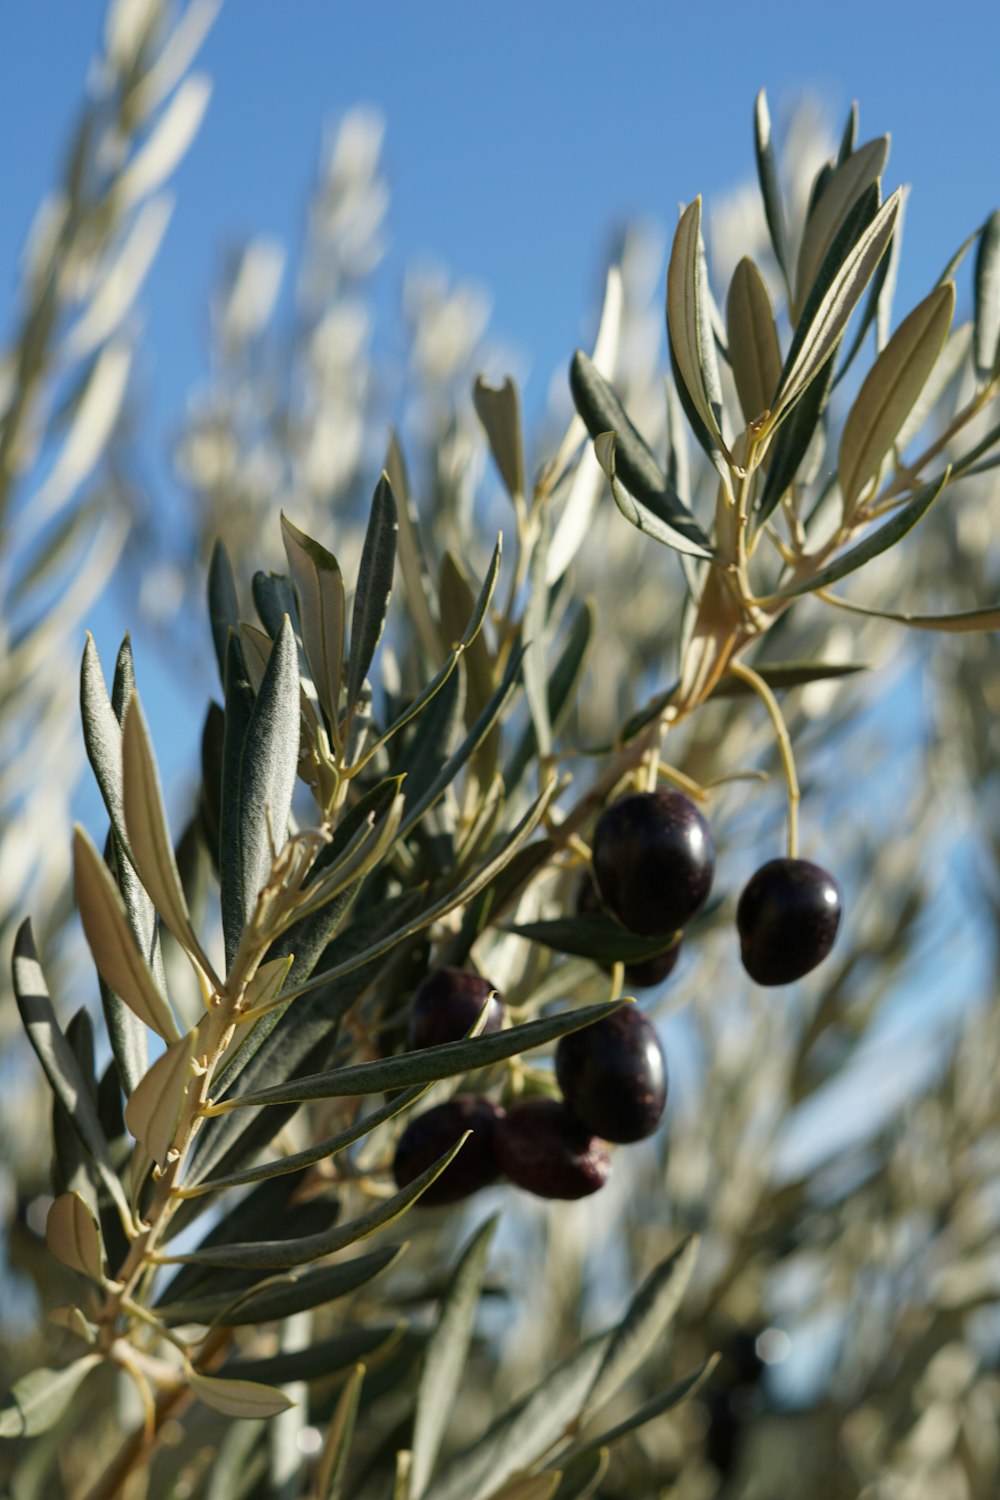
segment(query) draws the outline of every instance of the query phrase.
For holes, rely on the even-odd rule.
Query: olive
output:
[[[659,790],[651,793],[630,793],[606,808],[596,824],[593,841],[593,868],[599,895],[611,911],[630,931],[646,936],[666,936],[681,929],[702,905],[709,894],[714,873],[714,849],[709,825],[692,801],[681,793]]]
[[[667,1072],[664,1052],[655,1028],[634,1004],[627,1004],[602,1020],[562,1037],[556,1051],[556,1076],[565,1101],[580,1123],[605,1140],[617,1143],[635,1142],[654,1133],[662,1118],[667,1096]]]
[[[493,1150],[495,1127],[505,1114],[501,1107],[482,1095],[458,1095],[444,1103],[413,1117],[399,1138],[393,1164],[393,1173],[397,1187],[404,1188],[435,1162],[468,1130],[473,1132],[455,1158],[421,1196],[417,1203],[429,1207],[449,1204],[465,1198],[497,1180],[499,1171]]]
[[[417,990],[411,1006],[409,1024],[409,1040],[412,1049],[420,1049],[460,1040],[469,1032],[495,986],[471,971],[445,967],[430,975]],[[503,999],[496,992],[490,1003],[483,1032],[489,1033],[501,1030],[504,1014]]]
[[[497,1123],[494,1135],[494,1153],[501,1171],[514,1184],[536,1195],[551,1199],[577,1199],[597,1191],[603,1186],[610,1172],[610,1156],[606,1146],[578,1121],[563,1101],[533,1096],[512,1105]]]
[[[841,893],[835,880],[822,867],[802,859],[777,858],[760,867],[742,890],[737,909],[737,925],[744,968],[757,983],[770,986],[788,984],[813,970],[829,953],[836,937],[841,917]]]

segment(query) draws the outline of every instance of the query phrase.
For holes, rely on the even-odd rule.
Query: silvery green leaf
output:
[[[169,1263],[217,1266],[256,1270],[295,1267],[345,1249],[394,1221],[408,1209],[450,1164],[467,1139],[468,1132],[435,1162],[405,1187],[355,1219],[327,1230],[289,1240],[260,1240],[213,1246],[184,1255],[164,1257]]]
[[[592,601],[587,600],[577,608],[568,636],[547,684],[548,714],[553,732],[557,732],[574,700],[586,663],[586,659],[596,620],[596,612]],[[519,785],[536,752],[536,740],[534,724],[529,722],[504,772],[504,787],[508,793]]]
[[[922,615],[905,612],[893,612],[862,605],[826,592],[823,596],[825,601],[847,611],[869,617],[889,620],[911,628],[946,633],[974,633],[1000,630],[1000,606],[990,607],[957,613],[934,615]]]
[[[694,520],[679,525],[663,519],[661,515],[628,490],[617,475],[617,436],[613,431],[599,435],[594,442],[594,452],[609,481],[613,497],[619,510],[632,525],[655,540],[680,552],[703,558],[714,558],[714,552],[708,539]]]
[[[232,565],[223,541],[217,540],[214,544],[210,560],[208,576],[208,603],[213,642],[219,670],[220,681],[224,686],[229,632],[239,628],[239,608]]]
[[[33,1437],[53,1427],[70,1407],[81,1384],[90,1370],[103,1363],[103,1355],[90,1353],[59,1370],[43,1368],[35,1370],[18,1380],[0,1406],[0,1438]]]
[[[420,533],[418,519],[409,488],[403,455],[395,431],[391,431],[385,466],[393,492],[397,498],[399,531],[397,542],[407,612],[424,655],[428,661],[440,661],[444,648],[436,622],[431,612],[429,602],[433,597],[433,590]]]
[[[973,328],[970,320],[953,329],[938,361],[897,436],[896,445],[898,451],[903,454],[924,426],[948,388],[964,366],[972,347]],[[960,471],[960,463],[956,462],[954,470],[956,474]]]
[[[783,495],[791,488],[805,463],[828,402],[833,382],[833,363],[831,359],[819,372],[784,420],[769,450],[765,481],[755,503],[754,516],[758,525],[768,518],[780,503]]]
[[[241,840],[242,819],[241,782],[243,752],[254,707],[254,694],[239,636],[233,631],[228,639],[225,681],[225,711],[222,764],[220,819],[220,903],[227,966],[232,962],[239,944],[245,920],[243,864]]]
[[[622,1322],[613,1332],[586,1398],[586,1413],[592,1415],[614,1396],[641,1367],[655,1346],[662,1342],[667,1327],[679,1306],[692,1272],[698,1249],[697,1237],[689,1237],[665,1260],[657,1266],[634,1297]]]
[[[59,1027],[35,948],[30,920],[25,920],[16,934],[13,952],[13,985],[19,1012],[26,1032],[55,1096],[63,1107],[94,1164],[100,1178],[126,1224],[131,1224],[131,1216],[121,1184],[113,1168],[95,1104],[75,1056]]]
[[[337,728],[343,663],[346,609],[344,583],[336,558],[282,515],[281,520],[283,541],[291,575],[296,590],[303,647],[317,697],[334,732]]]
[[[736,387],[745,421],[750,424],[768,410],[778,387],[782,365],[780,349],[770,297],[763,279],[751,258],[744,256],[736,267],[731,283],[727,303],[730,358]]]
[[[491,1034],[409,1052],[390,1058],[350,1065],[245,1094],[229,1102],[234,1107],[295,1103],[322,1098],[351,1097],[426,1084],[496,1064],[596,1022],[618,1009],[618,1002],[580,1008],[529,1022]]]
[[[867,485],[876,479],[885,455],[889,452],[941,353],[950,328],[955,302],[954,282],[937,287],[904,319],[866,376],[842,429],[838,462],[838,472],[845,516],[850,516]]]
[[[454,1272],[435,1327],[426,1346],[417,1398],[408,1493],[415,1500],[422,1496],[430,1479],[464,1374],[486,1265],[497,1221],[495,1215],[479,1228],[464,1251]]]
[[[975,304],[973,353],[977,374],[982,382],[997,374],[1000,357],[1000,210],[996,210],[987,220],[981,232],[975,264]]]
[[[783,589],[777,597],[789,599],[829,587],[840,579],[855,571],[897,543],[913,528],[942,492],[949,480],[951,472],[948,468],[939,478],[926,484],[882,525],[823,569],[798,583]]]
[[[190,1387],[200,1400],[223,1415],[236,1418],[268,1419],[291,1407],[292,1401],[283,1391],[259,1383],[207,1375],[188,1365],[187,1376]]]
[[[628,1434],[675,1407],[686,1399],[708,1379],[718,1362],[718,1355],[714,1355],[703,1362],[687,1375],[635,1410],[627,1417],[588,1441],[576,1456],[597,1453],[610,1448]]]
[[[241,1326],[280,1320],[297,1312],[321,1306],[351,1294],[393,1265],[404,1252],[405,1246],[389,1246],[321,1268],[292,1272],[281,1278],[265,1277],[266,1284],[237,1298],[224,1294],[157,1306],[156,1313],[170,1326],[218,1321],[222,1326]]]
[[[338,1399],[324,1443],[316,1478],[316,1500],[341,1500],[345,1473],[351,1446],[360,1399],[361,1388],[366,1372],[365,1366],[359,1363],[346,1383]]]
[[[350,652],[347,679],[347,706],[350,713],[357,704],[384,627],[394,573],[398,527],[397,505],[387,475],[383,472],[374,494],[361,558],[352,614]]]
[[[701,199],[699,195],[682,213],[674,239],[667,274],[667,318],[670,337],[682,385],[686,390],[698,415],[717,447],[724,448],[722,429],[722,393],[709,312],[708,286],[704,250],[701,239]]]
[[[843,223],[815,279],[795,331],[771,414],[774,422],[793,405],[834,354],[854,310],[891,240],[900,204],[900,192],[896,192],[871,216],[872,209],[877,202],[877,188],[874,184],[862,194]]]
[[[851,210],[868,187],[879,181],[889,154],[889,137],[885,136],[867,143],[838,165],[829,178],[809,218],[801,244],[796,275],[796,298],[799,306],[803,305],[836,236]]]
[[[762,88],[755,99],[755,147],[758,175],[767,225],[776,259],[785,279],[786,285],[790,285],[788,248],[779,178],[773,143],[770,117],[765,92]]]
[[[106,687],[98,652],[92,637],[88,631],[81,664],[80,683],[80,703],[84,742],[89,760],[115,833],[122,847],[129,849],[124,817],[122,766],[122,737],[120,723],[114,712]]]
[[[525,494],[525,480],[519,392],[516,385],[508,375],[500,387],[491,386],[481,375],[474,380],[473,397],[475,409],[489,440],[490,448],[506,488],[511,497],[523,498]]]
[[[552,748],[552,729],[548,709],[548,678],[546,648],[549,602],[549,591],[546,583],[548,550],[551,538],[551,511],[546,503],[536,508],[539,523],[529,573],[529,594],[522,625],[522,636],[526,645],[523,668],[525,694],[534,730],[538,756],[544,759],[550,756]]]

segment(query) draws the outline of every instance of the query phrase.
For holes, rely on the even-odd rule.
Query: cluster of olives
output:
[[[593,843],[593,867],[597,898],[631,932],[652,938],[680,932],[705,902],[714,876],[714,849],[709,825],[693,802],[680,792],[660,790],[623,796],[604,811],[597,822]],[[833,946],[841,915],[840,891],[834,879],[816,863],[787,857],[772,859],[755,872],[740,895],[736,918],[743,965],[750,977],[763,986],[784,985],[805,976],[825,958]],[[645,976],[626,969],[630,983],[641,984]],[[676,962],[677,944],[662,957]],[[652,970],[655,977],[644,982],[657,982],[665,975]]]
[[[460,1095],[413,1118],[399,1139],[393,1165],[396,1184],[402,1188],[426,1169],[468,1130],[473,1133],[456,1158],[423,1194],[420,1202],[429,1207],[455,1202],[503,1177],[531,1193],[551,1199],[576,1199],[597,1191],[606,1181],[611,1167],[607,1142],[631,1143],[653,1133],[665,1108],[667,1085],[665,1056],[656,1031],[635,1005],[626,1005],[609,1017],[560,1039],[556,1053],[556,1075],[562,1099],[531,1095],[505,1108],[482,1095]],[[492,993],[485,1030],[498,1030],[503,1018],[503,1003],[488,981],[469,972],[445,968],[433,975],[418,989],[410,1015],[410,1042],[416,1048],[457,1040],[466,1034]]]
[[[645,1138],[657,1128],[666,1103],[666,1062],[656,1030],[632,1003],[599,1022],[563,1037],[556,1050],[556,1076],[562,1098],[526,1097],[505,1108],[482,1095],[460,1095],[413,1118],[398,1141],[393,1170],[398,1187],[411,1183],[467,1131],[473,1133],[457,1157],[424,1193],[420,1202],[429,1206],[453,1203],[502,1178],[546,1198],[577,1199],[600,1189],[611,1170],[607,1142],[625,1144]],[[668,951],[624,968],[627,982],[635,988],[661,983],[677,963],[682,930],[708,898],[714,874],[714,849],[709,825],[693,802],[680,792],[662,790],[626,794],[602,812],[594,832],[592,870],[578,892],[577,907],[583,913],[606,909],[631,933],[651,938],[679,935]],[[736,914],[742,961],[749,975],[762,986],[788,984],[814,969],[831,950],[839,925],[841,905],[838,884],[818,865],[796,858],[777,858],[759,868],[741,893]],[[484,1032],[496,1031],[503,1025],[504,1003],[489,981],[467,971],[444,967],[428,978],[415,995],[410,1017],[410,1046],[415,1049],[443,1044],[465,1036],[489,1000]]]

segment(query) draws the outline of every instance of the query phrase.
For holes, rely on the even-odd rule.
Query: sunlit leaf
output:
[[[525,482],[519,393],[514,381],[508,376],[500,387],[491,386],[481,375],[476,378],[473,389],[473,398],[476,411],[489,440],[490,448],[506,488],[511,496],[525,497]]]
[[[594,443],[595,456],[608,479],[615,502],[621,512],[632,525],[662,544],[689,555],[704,558],[714,558],[714,551],[708,539],[693,520],[680,526],[665,520],[624,486],[618,476],[617,435],[611,431],[598,436]]]
[[[778,387],[782,365],[781,355],[771,300],[762,277],[751,258],[745,256],[738,263],[731,282],[727,303],[727,321],[730,356],[737,392],[746,423],[751,423],[769,409]]]
[[[90,1370],[104,1361],[102,1355],[91,1352],[60,1370],[42,1368],[35,1370],[19,1379],[0,1406],[0,1438],[33,1437],[52,1428],[69,1408],[81,1384]]]
[[[713,1355],[680,1380],[635,1410],[627,1417],[587,1442],[580,1455],[605,1451],[631,1432],[669,1411],[686,1399],[708,1379],[718,1363],[718,1355]]]
[[[838,165],[828,180],[809,218],[801,244],[796,273],[796,298],[799,306],[803,305],[825,258],[839,230],[861,194],[881,177],[889,154],[889,137],[883,136],[865,144]]]
[[[195,1033],[191,1032],[171,1045],[155,1062],[131,1094],[125,1108],[125,1121],[134,1138],[142,1144],[153,1161],[162,1168],[167,1161],[187,1089],[192,1079],[191,1065],[196,1039]]]
[[[360,1400],[361,1388],[366,1371],[364,1364],[359,1364],[352,1373],[341,1392],[329,1424],[318,1467],[316,1481],[316,1500],[342,1500],[344,1479]]]
[[[303,645],[319,702],[333,727],[337,725],[343,665],[346,611],[345,590],[342,575],[336,557],[281,515],[283,542],[291,576],[297,593]]]
[[[765,92],[762,88],[757,96],[755,104],[755,149],[759,182],[769,234],[776,259],[785,279],[786,285],[790,285],[787,240],[778,172],[772,137],[771,123]]]
[[[282,1390],[259,1383],[205,1375],[188,1365],[187,1376],[191,1388],[204,1403],[222,1414],[236,1418],[268,1419],[290,1408],[294,1403]]]
[[[52,1203],[46,1220],[46,1243],[51,1253],[65,1265],[100,1283],[103,1277],[105,1256],[98,1221],[82,1197],[76,1191],[59,1195]]]
[[[701,236],[701,198],[697,197],[682,214],[675,234],[667,275],[667,318],[671,341],[682,381],[700,418],[718,445],[722,446],[722,394],[708,309],[707,280]]]

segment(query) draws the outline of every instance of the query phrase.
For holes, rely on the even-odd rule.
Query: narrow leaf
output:
[[[399,1259],[406,1245],[383,1246],[377,1251],[349,1259],[339,1264],[298,1272],[292,1271],[277,1284],[269,1276],[265,1286],[238,1297],[228,1293],[156,1306],[157,1313],[169,1326],[217,1321],[221,1326],[241,1326],[280,1320],[299,1312],[318,1307],[351,1294],[385,1271]]]
[[[339,1396],[329,1425],[318,1468],[315,1488],[317,1500],[341,1500],[344,1479],[359,1406],[361,1389],[366,1371],[364,1364],[359,1364],[352,1373]]]
[[[727,299],[727,322],[730,356],[734,379],[745,421],[750,425],[769,410],[777,390],[782,368],[781,354],[771,300],[764,281],[751,258],[744,256],[736,267]]]
[[[770,516],[794,483],[817,435],[817,430],[826,409],[833,383],[833,362],[831,359],[819,372],[785,418],[770,449],[765,482],[755,502],[755,521],[759,525]]]
[[[39,1368],[18,1380],[0,1407],[0,1438],[34,1437],[54,1426],[69,1408],[82,1382],[91,1369],[104,1362],[102,1355],[91,1352],[61,1370]]]
[[[269,659],[267,670],[251,714],[244,741],[240,771],[239,830],[241,861],[241,901],[244,925],[252,921],[258,894],[270,875],[274,854],[286,841],[293,792],[296,780],[300,740],[300,684],[297,648],[290,620],[286,617]]]
[[[882,176],[889,152],[889,137],[884,136],[867,143],[854,152],[836,168],[828,180],[809,218],[801,244],[796,273],[796,299],[799,306],[804,304],[822,264],[839,230],[862,193]]]
[[[900,541],[917,523],[943,491],[950,477],[950,469],[946,469],[941,476],[925,485],[901,508],[893,514],[889,520],[817,573],[784,589],[777,597],[787,599],[822,590],[858,569]]]
[[[891,612],[862,605],[825,591],[819,596],[826,602],[853,613],[875,618],[886,619],[912,628],[947,633],[966,633],[994,631],[1000,629],[1000,606],[991,607],[958,613],[938,615],[922,615],[904,612]]]
[[[667,275],[667,321],[681,379],[700,418],[717,443],[722,448],[722,396],[713,338],[708,312],[707,281],[701,237],[701,199],[699,195],[681,216],[674,239]]]
[[[773,421],[794,403],[834,353],[855,308],[891,240],[900,206],[900,194],[898,189],[882,206],[849,251],[820,297],[814,311],[811,305],[814,294],[823,288],[825,265],[817,279],[796,331],[772,411]],[[855,213],[866,211],[864,196],[855,207]],[[852,224],[853,213],[844,224],[842,233]],[[831,256],[839,250],[839,236],[831,250]]]
[[[304,651],[319,701],[334,732],[338,724],[341,681],[343,668],[346,609],[344,582],[336,557],[296,527],[282,514],[281,518],[282,536],[290,573],[296,590]]]
[[[115,715],[107,691],[100,661],[93,639],[88,631],[81,665],[80,684],[80,701],[84,741],[88,757],[115,833],[124,849],[128,849],[124,815],[121,727]]]
[[[561,1478],[552,1500],[586,1500],[594,1494],[607,1468],[610,1454],[608,1448],[597,1448],[592,1450],[588,1448],[567,1459],[560,1459]]]
[[[184,1255],[162,1257],[165,1263],[221,1266],[254,1270],[294,1267],[345,1249],[397,1219],[408,1209],[450,1164],[468,1137],[468,1131],[459,1141],[403,1189],[353,1220],[325,1231],[287,1240],[260,1240],[213,1246]]]
[[[242,1359],[226,1364],[225,1371],[226,1377],[263,1381],[268,1384],[283,1385],[292,1381],[311,1381],[323,1379],[335,1372],[392,1347],[406,1330],[405,1321],[377,1326],[352,1328],[336,1336],[311,1343],[301,1348],[258,1359]]]
[[[762,88],[757,96],[755,106],[755,147],[758,175],[767,225],[776,259],[785,279],[786,285],[790,285],[787,240],[778,172],[772,137],[771,123],[765,92]]]
[[[59,1027],[37,955],[29,919],[24,921],[15,936],[13,955],[13,984],[19,1012],[27,1035],[53,1091],[93,1160],[102,1182],[126,1223],[131,1223],[131,1216],[122,1186],[112,1166],[107,1144],[92,1096],[73,1051]]]
[[[46,1223],[46,1243],[51,1253],[65,1265],[84,1274],[100,1285],[103,1277],[105,1257],[98,1221],[82,1197],[76,1191],[62,1194],[54,1200],[49,1210]]]
[[[629,1416],[591,1440],[579,1451],[580,1455],[606,1451],[628,1434],[677,1406],[686,1399],[708,1379],[718,1362],[719,1355],[712,1355],[687,1375],[635,1410]]]
[[[950,328],[955,302],[954,282],[936,288],[903,321],[866,376],[845,423],[840,442],[838,469],[845,516],[849,517],[866,486],[877,477],[882,460],[889,451],[941,354]]]
[[[144,1147],[153,1161],[162,1169],[166,1164],[186,1092],[192,1079],[191,1064],[197,1035],[192,1031],[171,1045],[156,1061],[131,1094],[125,1108],[125,1120],[130,1132]]]
[[[594,453],[609,481],[613,497],[619,510],[632,525],[662,544],[688,555],[709,559],[714,557],[714,551],[708,539],[693,520],[680,527],[664,520],[621,483],[617,473],[617,433],[608,432],[598,436],[594,442]]]
[[[385,1059],[355,1064],[291,1081],[243,1095],[226,1103],[226,1108],[240,1108],[253,1105],[295,1103],[321,1098],[352,1097],[433,1082],[488,1066],[550,1042],[612,1014],[619,1003],[602,1003],[539,1019],[478,1038],[452,1042]]]
[[[679,1306],[692,1272],[698,1248],[698,1238],[690,1237],[653,1271],[634,1298],[622,1322],[612,1335],[606,1352],[587,1396],[586,1411],[592,1415],[615,1395],[641,1367],[652,1351],[662,1341],[667,1327]]]
[[[243,751],[254,706],[254,693],[239,635],[229,633],[225,681],[225,704],[220,803],[220,904],[226,963],[231,964],[239,944],[245,922],[242,836],[241,779]]]
[[[986,222],[980,235],[975,264],[974,360],[978,377],[984,381],[996,374],[1000,352],[1000,210],[996,210]]]
[[[600,964],[637,963],[664,953],[675,946],[678,936],[645,938],[629,932],[611,917],[599,913],[587,916],[566,916],[554,919],[507,926],[505,930],[559,952],[589,958]]]
[[[169,1003],[160,992],[149,968],[137,947],[118,890],[108,869],[83,829],[76,827],[73,840],[74,882],[77,904],[88,945],[99,973],[111,990],[147,1025],[169,1044],[175,1041],[179,1034]]]
[[[526,645],[523,670],[525,693],[535,734],[536,749],[539,757],[547,759],[552,751],[552,729],[548,709],[548,677],[546,653],[549,595],[546,583],[547,555],[551,537],[551,514],[548,504],[536,508],[539,524],[529,572],[529,595],[523,618],[522,635]]]
[[[268,1419],[289,1408],[295,1404],[282,1390],[256,1382],[228,1379],[206,1375],[188,1366],[187,1375],[191,1388],[204,1403],[224,1415],[236,1418]]]
[[[219,671],[220,681],[224,687],[229,631],[239,629],[239,607],[232,565],[223,541],[217,540],[213,546],[208,573],[208,604],[213,642]]]
[[[506,488],[511,497],[523,498],[525,494],[525,481],[519,392],[513,380],[508,376],[500,387],[491,386],[481,375],[476,378],[473,390],[473,398],[475,409],[489,440],[490,448]]]
[[[463,1253],[453,1276],[434,1331],[426,1347],[417,1399],[408,1494],[415,1500],[423,1494],[430,1478],[464,1374],[483,1279],[497,1219],[494,1215],[481,1226]]]
[[[384,627],[393,580],[398,526],[397,506],[388,477],[384,471],[374,493],[360,564],[352,615],[347,691],[348,711],[353,710],[358,701]]]
[[[205,973],[211,975],[212,969],[193,931],[168,829],[153,750],[137,693],[133,691],[126,714],[123,735],[124,807],[127,832],[140,878],[162,919],[185,951],[195,958]]]

